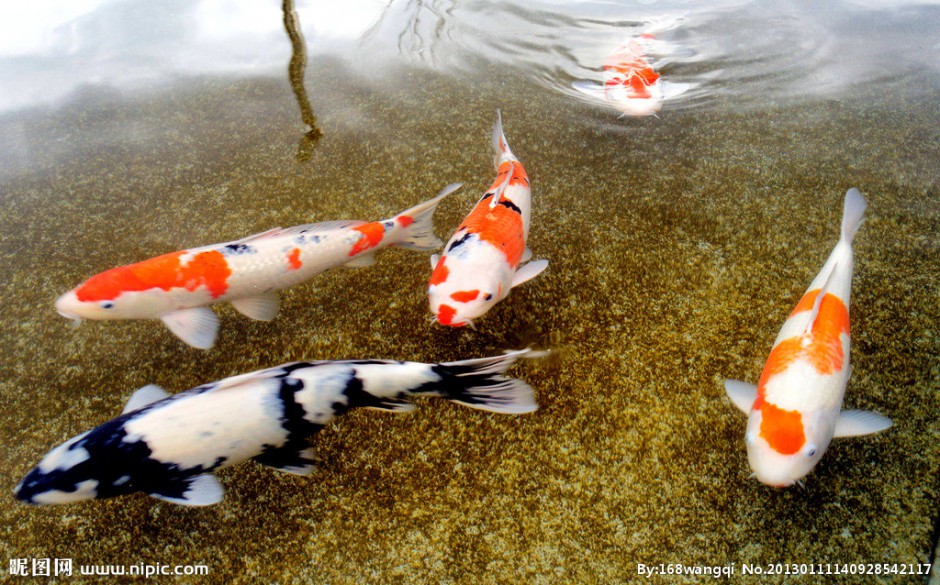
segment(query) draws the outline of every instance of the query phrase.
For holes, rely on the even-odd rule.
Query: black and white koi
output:
[[[197,507],[214,504],[222,500],[225,491],[212,472],[250,459],[292,474],[309,475],[314,469],[315,453],[307,440],[336,417],[358,406],[402,413],[416,408],[408,399],[420,395],[438,396],[466,406],[499,413],[518,414],[533,412],[537,407],[530,385],[502,374],[518,359],[537,357],[543,354],[526,349],[492,357],[437,364],[380,360],[295,362],[211,383],[171,396],[157,386],[146,386],[134,392],[121,415],[54,448],[15,488],[16,498],[31,504],[61,504],[96,498],[108,498],[140,491],[169,502]]]

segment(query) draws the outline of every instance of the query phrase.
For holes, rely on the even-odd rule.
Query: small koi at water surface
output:
[[[665,82],[656,70],[649,55],[657,42],[652,34],[644,33],[617,47],[606,59],[603,66],[602,85],[586,81],[576,81],[571,84],[573,88],[583,94],[595,99],[603,100],[627,116],[645,116],[655,114],[661,110],[664,100],[676,97],[691,87],[687,84]]]

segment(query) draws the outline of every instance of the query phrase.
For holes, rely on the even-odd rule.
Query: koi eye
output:
[[[815,456],[817,452],[815,445],[810,445],[806,448],[805,452],[806,456],[811,458]]]
[[[484,296],[484,300],[487,301],[491,300],[493,297],[494,296],[490,293],[488,293]]]
[[[114,303],[112,302],[107,301],[101,303],[101,307],[104,309],[110,309],[114,307]]]

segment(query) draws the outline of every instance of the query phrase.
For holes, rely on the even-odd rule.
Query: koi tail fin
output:
[[[507,159],[515,159],[506,139],[503,130],[501,118],[501,112],[497,108],[497,121],[492,130],[492,142],[495,153],[494,165],[497,169],[501,161]]]
[[[400,213],[390,221],[405,226],[400,239],[395,245],[416,250],[432,250],[442,246],[442,241],[434,234],[433,215],[437,205],[443,198],[463,185],[459,183],[452,183],[444,188],[437,196]]]
[[[865,199],[857,188],[852,188],[847,191],[845,198],[841,230],[841,241],[850,245],[854,237],[862,222],[864,213],[867,207]]]
[[[521,414],[535,411],[537,407],[534,397],[533,389],[526,383],[517,379],[507,378],[502,375],[513,363],[522,358],[534,358],[544,356],[548,352],[536,352],[529,349],[525,349],[491,357],[438,364],[432,367],[434,372],[441,377],[441,381],[435,384],[434,392],[451,401],[476,409],[507,414]]]

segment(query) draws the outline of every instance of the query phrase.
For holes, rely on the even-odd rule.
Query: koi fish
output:
[[[892,425],[891,420],[877,413],[858,410],[841,411],[846,386],[850,376],[849,352],[850,348],[849,305],[853,265],[852,241],[861,223],[867,204],[859,191],[853,188],[846,192],[840,239],[820,272],[815,278],[783,326],[775,342],[757,386],[734,380],[725,380],[725,389],[732,402],[748,416],[745,440],[750,466],[759,481],[775,487],[786,487],[804,478],[820,460],[833,438],[867,435],[885,430]]]
[[[496,152],[497,175],[493,184],[462,223],[446,246],[442,256],[433,255],[431,261],[433,269],[428,291],[431,310],[440,324],[450,326],[474,325],[472,320],[483,315],[497,303],[508,296],[510,289],[535,277],[547,267],[548,260],[537,260],[521,265],[530,259],[532,254],[526,245],[530,222],[531,196],[529,179],[523,166],[511,151],[504,135],[499,111],[492,135],[493,146]]]
[[[382,221],[336,221],[273,229],[235,241],[169,253],[137,263],[111,269],[94,276],[59,298],[54,305],[60,315],[74,320],[159,319],[182,341],[201,350],[214,346],[219,324],[217,316],[207,305],[228,301],[241,313],[256,320],[268,321],[274,318],[279,308],[278,291],[303,282],[326,270],[341,265],[370,266],[378,250],[395,245],[417,250],[431,250],[442,244],[433,232],[432,216],[439,201],[461,185],[451,183],[436,197]]]
[[[602,87],[587,81],[576,81],[571,84],[574,89],[592,98],[605,100],[625,115],[634,116],[645,116],[654,114],[662,108],[663,101],[677,96],[686,91],[690,86],[686,84],[664,82],[655,70],[648,55],[657,42],[652,34],[644,33],[620,46],[605,60],[603,67]]]
[[[333,419],[358,406],[401,413],[416,409],[408,398],[421,395],[438,396],[465,406],[498,413],[521,414],[537,410],[532,388],[524,382],[501,375],[517,360],[543,355],[526,349],[499,356],[436,364],[377,360],[294,362],[200,386],[172,396],[157,386],[146,386],[134,392],[121,415],[52,449],[15,488],[15,497],[29,504],[62,504],[97,498],[107,498],[138,492],[181,505],[204,506],[220,502],[225,491],[212,472],[250,459],[291,474],[310,475],[317,458],[308,440]]]

